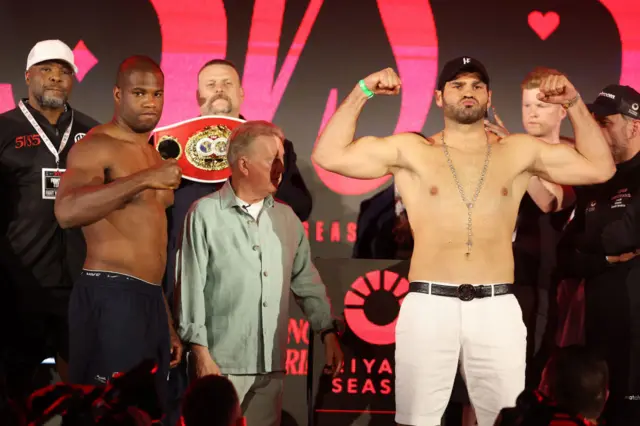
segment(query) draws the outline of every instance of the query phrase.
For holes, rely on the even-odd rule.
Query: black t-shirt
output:
[[[572,209],[567,209],[557,212],[543,213],[526,192],[520,204],[516,226],[516,237],[513,245],[514,251],[515,273],[515,284],[544,288],[549,288],[553,279],[552,275],[556,262],[556,248],[563,229],[569,219]]]
[[[54,200],[43,198],[43,168],[56,169],[55,157],[38,135],[34,128],[18,107],[0,115],[0,252],[0,280],[3,284],[3,298],[15,308],[36,311],[65,309],[56,305],[55,298],[65,299],[84,262],[86,250],[82,232],[78,229],[64,230],[59,227],[54,212]],[[59,169],[65,169],[68,150],[99,122],[86,115],[67,107],[55,126],[51,125],[45,117],[22,100],[57,151],[63,136],[71,121],[73,110],[73,124],[67,144],[59,155]]]
[[[640,247],[640,153],[630,160],[617,165],[617,172],[608,182],[592,186],[576,188],[577,202],[575,217],[570,225],[573,236],[572,243],[563,252],[562,262],[566,264],[565,273],[569,276],[587,278],[604,272],[607,268],[614,267],[606,262],[606,256],[613,256],[634,251]],[[640,259],[636,258],[630,261],[620,264],[626,266],[640,264]]]

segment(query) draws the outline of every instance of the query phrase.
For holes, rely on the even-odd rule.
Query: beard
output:
[[[472,107],[467,107],[460,104],[457,105],[444,103],[444,113],[445,117],[452,119],[458,123],[463,124],[472,124],[484,119],[487,111],[487,104],[483,105],[477,104]]]
[[[220,94],[211,98],[204,104],[202,109],[202,113],[208,115],[225,115],[230,114],[233,108],[233,105],[230,97],[225,94]],[[225,100],[225,103],[219,103],[218,105],[214,105],[215,102],[220,99]]]
[[[610,149],[615,163],[618,164],[625,161],[625,155],[627,151],[627,144],[625,143],[619,143],[615,142],[611,145]]]
[[[59,92],[43,91],[42,93],[34,95],[40,106],[44,108],[54,108],[52,109],[62,108],[66,104],[67,100],[67,96],[65,93]]]

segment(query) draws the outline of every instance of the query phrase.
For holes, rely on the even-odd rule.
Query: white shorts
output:
[[[514,406],[517,397],[525,388],[526,329],[518,301],[513,294],[462,301],[457,298],[412,292],[407,295],[402,303],[396,327],[396,350],[395,357],[396,379],[395,387],[396,413],[395,419],[398,424],[418,426],[439,426],[451,394],[459,363],[478,422],[478,426],[492,426],[501,408]]]

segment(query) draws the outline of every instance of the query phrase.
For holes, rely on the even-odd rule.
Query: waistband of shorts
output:
[[[157,285],[130,275],[116,272],[99,270],[93,270],[83,269],[80,275],[82,279],[79,281],[88,280],[94,280],[99,281],[98,285],[111,286],[125,290],[129,290],[154,295],[158,294],[163,295],[163,290],[161,285]]]

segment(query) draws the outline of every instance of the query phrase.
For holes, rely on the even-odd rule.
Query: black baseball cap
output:
[[[462,56],[449,61],[445,64],[440,73],[437,84],[437,90],[442,91],[446,83],[454,79],[462,72],[474,72],[480,74],[481,79],[488,87],[490,82],[489,76],[484,66],[480,61],[468,56]]]
[[[592,104],[587,105],[589,111],[598,116],[603,117],[619,113],[635,119],[640,119],[640,94],[630,86],[623,86],[614,84],[606,87],[602,90],[596,99]]]

